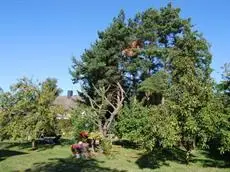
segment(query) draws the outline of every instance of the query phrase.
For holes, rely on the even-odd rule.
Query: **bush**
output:
[[[103,151],[104,154],[107,155],[111,155],[112,151],[112,141],[110,139],[104,138],[101,140],[101,147]]]
[[[179,133],[177,121],[175,115],[171,114],[170,108],[170,104],[167,104],[155,106],[144,106],[136,100],[133,100],[130,105],[125,105],[123,109],[122,113],[119,117],[117,126],[117,130],[120,135],[123,139],[127,139],[138,144],[143,145],[144,148],[151,151],[154,147],[170,147],[176,144],[179,139]]]

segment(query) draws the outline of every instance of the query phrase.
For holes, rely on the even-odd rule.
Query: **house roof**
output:
[[[65,96],[59,96],[54,100],[54,104],[58,105],[62,105],[63,106],[65,110],[69,110],[73,109],[76,105],[76,103],[81,101],[81,98],[78,96],[73,96],[69,97]]]

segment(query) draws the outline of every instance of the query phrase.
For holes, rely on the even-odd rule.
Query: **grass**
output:
[[[94,158],[90,160],[81,160],[73,158],[70,151],[70,144],[65,144],[53,146],[40,146],[37,150],[33,151],[30,148],[31,145],[26,143],[18,144],[20,143],[14,143],[0,142],[0,172],[20,171],[37,172],[43,171],[44,172],[59,172],[63,171],[68,172],[74,171],[85,172],[110,172],[108,171],[117,172],[138,172],[140,171],[147,172],[151,171],[156,172],[230,172],[230,163],[218,158],[214,158],[204,151],[194,151],[190,165],[185,165],[183,160],[184,152],[179,149],[174,149],[161,151],[157,150],[149,154],[145,154],[144,151],[119,145],[114,145],[112,154],[110,157],[99,154]]]

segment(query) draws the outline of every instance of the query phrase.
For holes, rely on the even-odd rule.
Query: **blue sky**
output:
[[[35,80],[43,80],[48,77],[54,77],[58,79],[59,86],[63,89],[65,94],[68,89],[76,90],[79,86],[73,85],[68,70],[71,65],[71,56],[80,57],[85,48],[87,48],[94,42],[97,37],[97,31],[102,30],[110,24],[114,16],[122,9],[126,10],[127,17],[133,17],[136,12],[144,10],[151,7],[158,8],[167,4],[170,0],[118,0],[114,1],[102,0],[93,1],[87,0],[81,1],[71,0],[0,0],[0,85],[4,90],[8,90],[9,86],[17,81],[17,79],[26,76]],[[213,55],[213,62],[212,66],[214,69],[213,76],[216,80],[220,80],[221,74],[221,67],[225,63],[230,61],[230,13],[229,9],[230,5],[230,0],[193,0],[189,1],[185,0],[172,0],[174,6],[182,8],[182,17],[191,17],[194,25],[202,33],[212,46],[211,51]]]

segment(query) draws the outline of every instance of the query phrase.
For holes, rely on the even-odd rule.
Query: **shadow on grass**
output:
[[[60,146],[64,146],[68,145],[69,146],[75,143],[76,142],[72,139],[69,139],[61,138],[60,141],[55,144],[46,144],[38,143],[37,145],[37,149],[35,150],[39,151],[43,151],[47,149],[51,149],[58,145]]]
[[[14,142],[11,141],[7,142],[1,142],[0,144],[0,148],[3,149],[14,149],[16,148],[22,150],[29,150],[33,151],[31,150],[41,151],[52,148],[56,145],[52,144],[42,144],[36,143],[36,149],[32,149],[32,145],[31,142]]]
[[[121,146],[125,148],[133,149],[137,149],[141,146],[139,145],[138,144],[128,140],[115,140],[117,141],[113,141],[113,145],[117,145]]]
[[[191,161],[194,163],[199,163],[204,167],[209,167],[226,168],[230,168],[230,154],[226,154],[222,155],[216,150],[208,150],[206,151],[201,151],[201,154],[206,158],[202,158],[196,157]]]
[[[186,154],[186,152],[178,148],[164,149],[160,149],[160,148],[152,151],[152,152],[141,154],[140,158],[136,161],[136,163],[141,169],[146,168],[154,169],[156,168],[160,168],[160,166],[167,166],[169,165],[167,161],[174,161],[181,164],[186,164],[185,160]],[[192,154],[191,157],[194,157]]]
[[[29,154],[23,151],[28,150],[33,151],[31,142],[25,142],[7,141],[2,141],[4,142],[0,142],[0,161],[2,161],[8,158],[8,157],[21,155],[25,154]],[[35,150],[36,151],[42,151],[48,149],[52,149],[54,146],[59,145],[63,146],[68,145],[69,145],[74,141],[67,139],[62,139],[60,143],[55,145],[56,144],[40,144],[38,143],[36,144],[37,146]],[[18,150],[22,150],[20,151],[16,151]],[[18,149],[17,150],[13,150],[16,149]]]
[[[0,161],[4,160],[9,157],[13,156],[24,155],[22,154],[26,154],[28,153],[20,152],[21,151],[7,150],[3,149],[1,150],[0,151]]]
[[[31,142],[26,142],[10,141],[2,141],[4,142],[0,142],[0,149],[7,149],[18,148],[22,150],[24,150],[22,149],[32,150],[32,146]],[[44,151],[42,150],[50,149],[57,145],[65,146],[66,145],[70,145],[74,143],[74,140],[68,139],[61,139],[59,140],[61,141],[56,144],[45,144],[41,143],[38,141],[36,141],[36,150],[39,151]]]
[[[140,157],[136,162],[136,163],[141,169],[145,168],[156,169],[154,168],[159,168],[162,166],[167,166],[169,165],[169,161],[172,161],[181,164],[186,164],[185,157],[186,159],[186,153],[185,151],[178,148],[173,148],[169,149],[157,149],[151,152],[143,154]],[[228,168],[230,167],[230,156],[228,155],[220,155],[219,152],[213,152],[201,150],[200,149],[199,153],[194,155],[192,153],[190,163],[198,163],[205,167]]]
[[[31,148],[31,142],[23,142],[9,141],[3,141],[5,142],[0,142],[0,148],[3,149],[10,149],[16,147],[20,148],[21,149],[26,149]]]
[[[46,172],[126,172],[125,170],[111,169],[112,168],[101,167],[100,164],[104,163],[103,161],[99,161],[94,159],[88,160],[81,160],[70,157],[71,158],[63,159],[57,159],[59,158],[54,159],[50,159],[51,161],[52,162],[37,163],[30,169],[24,170],[27,172],[41,172],[39,171]]]

